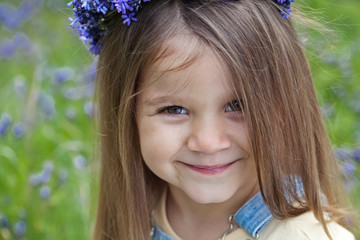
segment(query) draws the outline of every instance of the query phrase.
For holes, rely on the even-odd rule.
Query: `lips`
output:
[[[234,161],[229,163],[220,165],[195,165],[184,163],[182,164],[194,171],[202,174],[209,175],[214,175],[219,174],[225,171],[233,165],[236,161]]]

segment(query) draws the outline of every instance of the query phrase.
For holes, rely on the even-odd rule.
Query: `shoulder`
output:
[[[296,240],[327,240],[329,239],[325,232],[323,228],[312,212],[308,212],[296,217],[285,220],[280,220],[274,219],[264,230],[261,234],[259,239],[274,240],[289,240],[287,239]],[[343,227],[335,222],[329,222],[327,225],[333,240],[356,240],[353,234]]]

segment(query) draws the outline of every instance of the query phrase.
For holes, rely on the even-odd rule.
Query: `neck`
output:
[[[258,187],[254,188],[249,196],[243,199],[240,199],[235,196],[224,202],[219,203],[203,204],[198,203],[189,198],[180,190],[171,186],[169,188],[166,207],[167,217],[170,224],[176,233],[183,239],[193,239],[200,240],[204,239],[208,240],[221,238],[224,232],[228,229],[230,225],[228,220],[230,215],[234,214],[237,210],[259,191]]]

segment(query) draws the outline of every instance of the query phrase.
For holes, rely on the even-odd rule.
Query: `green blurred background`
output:
[[[15,0],[0,2],[0,207],[0,239],[89,239],[93,222],[96,203],[98,169],[96,136],[97,132],[94,122],[93,96],[96,59],[89,53],[70,27],[68,18],[72,16],[71,9],[66,7],[68,1],[56,0]],[[297,0],[298,4],[312,17],[316,17],[331,32],[320,29],[321,34],[313,30],[305,30],[299,27],[299,33],[310,63],[318,95],[335,153],[338,158],[346,188],[356,211],[360,212],[360,16],[360,0]],[[360,226],[356,237],[360,239]],[[315,9],[311,13],[307,7]]]

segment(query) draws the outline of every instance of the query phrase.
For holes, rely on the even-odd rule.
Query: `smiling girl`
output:
[[[290,0],[212,0],[190,1],[181,0],[123,1],[90,1],[81,0],[72,2],[80,35],[90,43],[92,52],[100,55],[98,69],[98,94],[100,102],[101,177],[98,210],[93,239],[146,239],[161,240],[262,239],[276,240],[287,239],[330,239],[353,240],[353,235],[344,228],[346,215],[344,214],[336,163],[322,119],[308,66],[290,16]]]

